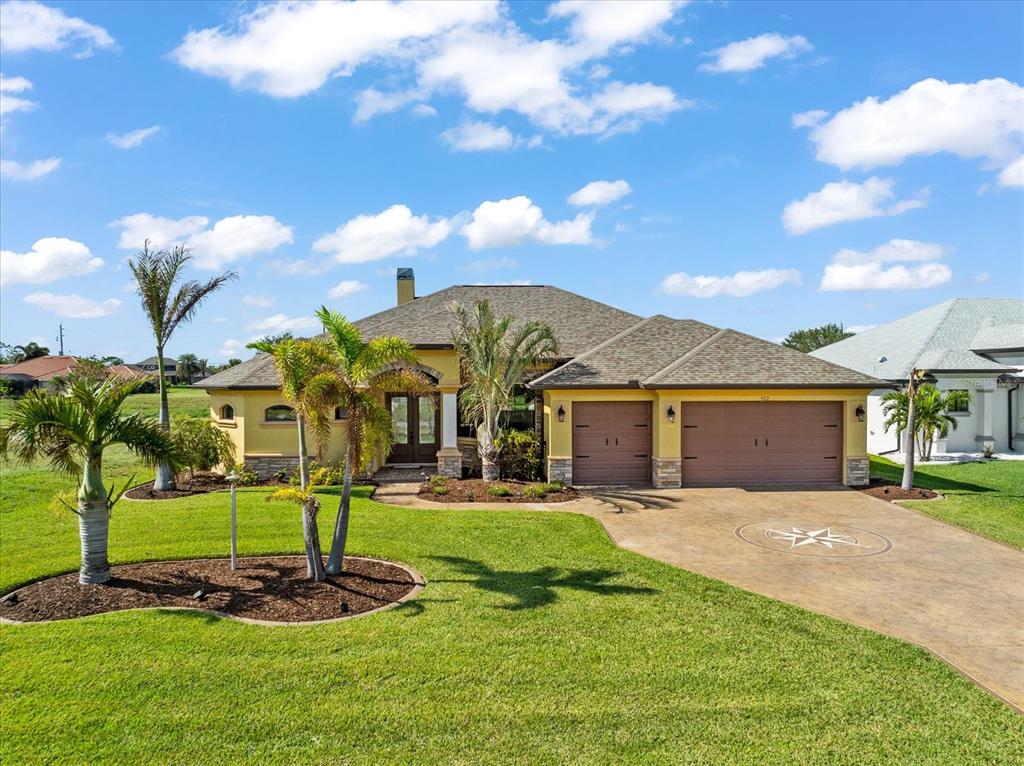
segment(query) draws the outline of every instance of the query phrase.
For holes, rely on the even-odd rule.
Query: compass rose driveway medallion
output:
[[[888,538],[870,531],[844,524],[828,524],[817,521],[770,520],[745,524],[735,530],[737,537],[750,544],[776,551],[804,556],[845,558],[870,556],[887,552],[894,546]]]

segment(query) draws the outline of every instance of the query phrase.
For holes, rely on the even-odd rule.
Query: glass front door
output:
[[[436,395],[418,396],[402,394],[393,394],[388,396],[388,407],[391,414],[393,444],[387,463],[434,463],[439,446],[440,412]]]

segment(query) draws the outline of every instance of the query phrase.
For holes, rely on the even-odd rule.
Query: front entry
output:
[[[393,445],[387,463],[435,463],[440,445],[440,412],[437,395],[416,396],[405,394],[390,394],[387,398],[387,405],[391,414],[393,441]]]

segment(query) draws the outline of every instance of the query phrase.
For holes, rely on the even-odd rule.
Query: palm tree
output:
[[[316,313],[336,354],[338,387],[323,393],[334,397],[335,404],[345,410],[346,453],[342,489],[327,568],[327,574],[341,574],[350,516],[352,478],[371,462],[378,451],[390,448],[393,433],[390,413],[383,403],[386,393],[425,393],[430,390],[430,383],[420,373],[407,369],[402,365],[415,365],[417,361],[413,346],[402,337],[384,336],[364,342],[358,329],[338,312],[322,306]]]
[[[493,481],[499,478],[496,441],[500,433],[500,415],[511,405],[514,387],[522,383],[528,370],[554,357],[557,352],[557,343],[552,329],[544,322],[533,320],[518,323],[513,315],[496,318],[489,301],[477,301],[472,311],[457,302],[449,306],[457,321],[452,337],[460,362],[464,386],[460,393],[459,404],[464,416],[476,424],[478,447],[484,480]]]
[[[184,353],[177,360],[177,373],[179,380],[184,380],[188,383],[191,383],[199,371],[198,359],[195,354],[189,353]]]
[[[916,387],[914,399],[914,434],[916,452],[926,461],[931,458],[935,437],[946,438],[951,430],[957,430],[958,420],[948,413],[965,411],[970,404],[970,396],[968,392],[960,390],[948,391],[944,393],[931,384],[923,384]],[[895,427],[897,431],[910,432],[908,425],[910,395],[905,391],[893,391],[883,395],[883,413],[887,416],[884,425],[887,430],[891,427]]]
[[[20,362],[43,356],[47,356],[50,352],[49,348],[32,341],[24,345],[14,346],[13,351],[14,362]]]
[[[78,582],[85,584],[101,584],[110,579],[108,556],[109,520],[113,506],[122,494],[105,488],[102,473],[103,452],[107,446],[122,444],[148,464],[162,461],[173,465],[178,459],[172,440],[153,416],[120,413],[120,408],[127,397],[138,389],[146,379],[127,380],[112,376],[99,382],[78,378],[72,379],[60,394],[50,393],[40,389],[33,389],[15,405],[7,425],[0,429],[0,456],[27,462],[43,457],[55,470],[67,475],[81,477],[75,512],[78,516],[82,558]]]
[[[203,302],[226,283],[238,277],[234,272],[225,272],[203,283],[192,280],[184,283],[172,294],[184,268],[192,258],[187,248],[177,245],[171,250],[152,251],[147,240],[143,249],[128,263],[137,282],[137,290],[156,341],[160,400],[160,425],[166,432],[171,428],[164,363],[164,349],[178,326],[189,322]],[[158,462],[154,489],[167,490],[175,488],[175,475],[168,464]]]
[[[325,579],[316,521],[320,505],[309,484],[306,433],[307,424],[312,433],[319,449],[323,450],[330,441],[331,417],[340,386],[337,374],[338,359],[330,343],[326,339],[298,340],[286,338],[274,343],[260,341],[249,343],[249,347],[272,355],[280,378],[283,398],[292,405],[296,415],[301,498],[297,495],[276,493],[269,498],[298,501],[303,510],[303,526],[308,575],[315,580]]]
[[[211,371],[208,359],[204,358],[200,358],[197,362],[197,374],[200,380],[201,380],[209,376]]]

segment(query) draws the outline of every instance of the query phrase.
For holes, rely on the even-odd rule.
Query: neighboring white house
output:
[[[1024,451],[1024,299],[953,299],[886,324],[878,326],[811,353],[817,357],[905,387],[912,369],[926,370],[928,380],[941,390],[967,390],[972,398],[967,412],[955,413],[959,427],[935,445],[935,452],[977,452],[989,447],[997,451]],[[877,454],[903,449],[898,433],[883,427],[882,400],[885,391],[873,391],[868,399],[868,451]]]

